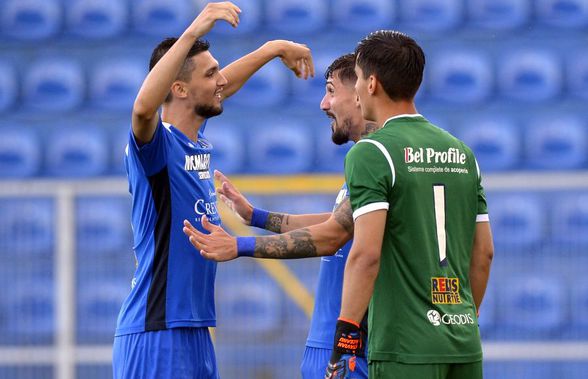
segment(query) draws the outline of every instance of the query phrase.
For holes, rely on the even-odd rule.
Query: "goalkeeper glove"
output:
[[[334,345],[331,357],[327,367],[325,379],[342,379],[351,378],[351,374],[355,371],[356,361],[356,355],[361,352],[363,348],[360,327],[359,325],[351,321],[340,319],[337,322]]]

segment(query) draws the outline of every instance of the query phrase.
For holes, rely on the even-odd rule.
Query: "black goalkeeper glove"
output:
[[[360,326],[353,322],[340,319],[337,321],[334,345],[332,353],[326,372],[325,379],[349,379],[355,370],[356,362],[356,355],[363,350]]]

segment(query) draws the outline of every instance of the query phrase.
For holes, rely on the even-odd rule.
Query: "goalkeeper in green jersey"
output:
[[[493,252],[492,237],[479,168],[472,152],[464,143],[432,124],[415,110],[414,97],[421,83],[425,62],[424,53],[413,39],[401,33],[392,31],[377,31],[364,38],[356,49],[356,89],[364,119],[374,121],[382,128],[356,144],[346,156],[345,170],[355,226],[354,240],[345,269],[341,312],[335,337],[334,351],[327,372],[327,377],[337,377],[338,362],[353,354],[357,327],[369,305],[368,357],[370,378],[482,379],[482,353],[477,314],[486,289]]]

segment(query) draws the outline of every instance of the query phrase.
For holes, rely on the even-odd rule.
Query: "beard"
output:
[[[351,128],[351,119],[344,119],[341,128],[337,128],[337,122],[334,120],[331,126],[332,130],[332,135],[331,137],[333,142],[337,145],[341,145],[346,144],[349,140],[349,135]]]
[[[204,105],[200,104],[202,105],[195,105],[194,110],[195,114],[206,119],[214,117],[219,115],[223,112],[223,108],[222,105],[218,106],[208,105]]]

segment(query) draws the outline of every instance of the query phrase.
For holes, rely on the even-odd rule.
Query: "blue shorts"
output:
[[[215,379],[219,379],[216,363],[216,359],[208,328],[176,328],[165,330],[130,334],[115,337],[113,349],[113,369],[114,379]]]
[[[324,378],[327,365],[331,357],[332,349],[327,349],[317,348],[306,346],[301,366],[302,379],[311,379]],[[353,374],[350,378],[357,379],[368,379],[368,366],[366,358],[357,357],[355,370]]]

